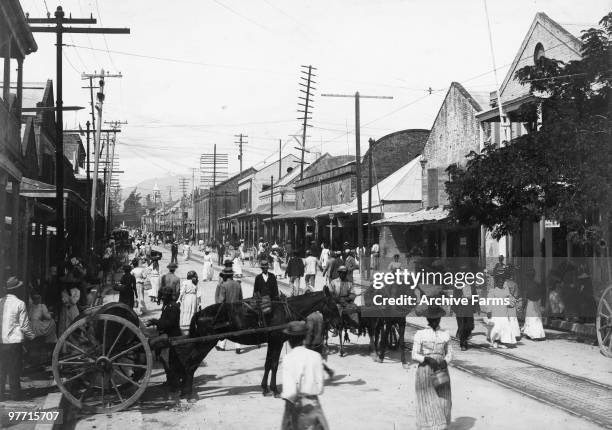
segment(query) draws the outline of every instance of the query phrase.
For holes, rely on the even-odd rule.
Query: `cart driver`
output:
[[[183,335],[180,328],[180,306],[176,301],[175,293],[172,287],[165,286],[160,290],[159,295],[163,302],[162,311],[161,315],[159,319],[151,319],[145,325],[150,326],[155,325],[160,335],[164,335],[168,337],[175,337]],[[174,346],[170,345],[171,346],[156,350],[158,360],[162,363],[166,373],[168,390],[172,393],[176,393],[179,389],[181,385],[181,376],[184,372],[179,356]],[[151,347],[155,348],[155,343],[152,343]]]
[[[358,314],[358,309],[354,302],[356,295],[354,291],[353,282],[347,279],[348,271],[346,266],[342,265],[338,269],[339,278],[335,279],[331,281],[330,290],[332,296],[336,299],[341,316],[347,315],[352,322],[358,327],[359,323]]]

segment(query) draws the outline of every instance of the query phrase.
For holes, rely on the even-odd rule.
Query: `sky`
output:
[[[456,80],[472,91],[494,91],[496,86],[483,0],[179,0],[172,2],[157,0],[21,0],[22,8],[33,17],[43,17],[59,5],[74,17],[96,17],[100,27],[130,27],[131,35],[66,35],[64,53],[64,105],[85,106],[83,111],[64,113],[66,127],[84,126],[89,117],[89,93],[80,74],[103,70],[124,76],[106,79],[103,120],[127,121],[119,135],[116,151],[122,173],[119,178],[124,189],[149,178],[173,175],[190,178],[202,153],[212,153],[216,143],[218,153],[229,154],[229,173],[239,171],[237,134],[247,134],[243,168],[277,159],[280,139],[285,153],[298,153],[293,135],[302,133],[298,102],[301,65],[316,67],[312,116],[306,144],[312,155],[324,151],[334,155],[355,154],[355,114],[353,98],[321,97],[324,93],[390,96],[394,99],[361,99],[361,132],[362,154],[369,138],[376,138],[407,128],[430,128],[450,83]],[[508,1],[488,0],[487,5],[499,81],[501,82],[537,12],[543,12],[575,34],[594,25],[610,10],[610,0],[522,0]],[[38,51],[28,56],[24,64],[24,82],[39,82],[55,78],[55,35],[36,33]]]

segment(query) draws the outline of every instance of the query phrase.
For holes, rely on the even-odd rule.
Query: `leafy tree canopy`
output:
[[[601,237],[609,226],[612,209],[612,130],[610,116],[610,103],[612,12],[599,21],[600,27],[582,31],[582,59],[566,63],[543,57],[533,66],[524,67],[516,72],[515,79],[529,87],[542,107],[542,127],[536,131],[536,103],[528,104],[522,107],[521,114],[531,132],[512,140],[508,145],[499,148],[487,144],[480,154],[473,152],[468,155],[465,167],[453,166],[448,168],[450,179],[446,184],[452,218],[463,224],[479,223],[490,229],[495,238],[518,232],[523,220],[537,221],[543,217],[565,222],[578,241],[590,242]]]

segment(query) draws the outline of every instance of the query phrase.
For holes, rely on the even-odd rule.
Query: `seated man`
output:
[[[331,281],[330,292],[337,302],[342,319],[346,314],[350,320],[357,326],[359,326],[358,309],[354,302],[356,295],[354,292],[353,282],[348,280],[348,271],[346,266],[340,266],[338,269],[339,278],[335,279]]]

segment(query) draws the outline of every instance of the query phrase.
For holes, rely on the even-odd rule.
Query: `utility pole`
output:
[[[355,104],[355,128],[356,164],[356,177],[357,175],[356,187],[358,212],[357,213],[357,223],[358,245],[360,252],[363,247],[363,229],[362,214],[363,210],[362,206],[361,165],[360,142],[360,98],[377,99],[394,99],[390,96],[363,96],[357,91],[354,95],[334,94],[322,94],[323,97],[333,97],[354,98]]]
[[[245,140],[248,136],[242,134],[242,133],[234,136],[239,139],[239,140],[235,143],[239,145],[239,153],[238,158],[240,166],[240,173],[239,177],[241,180],[243,168],[243,145],[247,143],[249,143]]]
[[[106,226],[105,237],[110,230],[111,226],[110,219],[110,196],[111,184],[113,176],[115,146],[116,146],[117,131],[120,130],[121,125],[127,125],[127,121],[118,121],[104,121],[105,124],[109,124],[113,133],[112,146],[110,161],[110,168],[109,172],[105,177],[105,205],[104,210]],[[109,136],[109,132],[107,132],[107,143]],[[107,157],[108,155],[108,142],[107,144]]]
[[[58,6],[55,12],[55,18],[31,18],[27,15],[26,19],[29,24],[51,24],[50,26],[30,27],[31,32],[56,33],[56,161],[56,228],[57,234],[56,253],[58,272],[58,278],[63,275],[64,259],[65,255],[64,244],[64,207],[63,203],[64,185],[64,175],[63,121],[63,78],[62,61],[63,33],[109,34],[130,34],[130,29],[105,28],[64,27],[64,24],[96,24],[96,20],[92,18],[65,18],[65,14],[61,6]]]
[[[86,162],[87,183],[86,192],[86,199],[88,207],[88,212],[90,212],[90,205],[92,193],[91,186],[91,166],[93,162],[91,159],[91,152],[90,135],[93,134],[95,139],[95,132],[96,130],[88,120],[86,123],[86,128],[84,131],[79,125],[79,129],[69,130],[64,130],[65,133],[73,133],[86,134],[86,143],[87,147]],[[92,227],[91,216],[88,215],[86,225],[86,243],[89,245],[91,237],[91,229]],[[118,133],[122,131],[119,129],[114,130],[110,129],[105,129],[100,132],[105,133],[111,132]],[[108,162],[101,162],[107,166]]]
[[[273,206],[274,202],[273,199],[274,179],[273,175],[270,178],[270,231],[270,240],[272,243],[273,237],[273,230],[274,232],[273,219],[274,213]]]
[[[83,74],[81,79],[90,79],[99,78],[99,91],[97,94],[97,98],[98,102],[95,108],[98,112],[98,119],[97,117],[98,126],[94,128],[94,174],[92,180],[92,185],[90,209],[91,222],[92,228],[91,227],[90,246],[91,250],[95,247],[96,233],[96,212],[97,190],[97,183],[99,171],[99,163],[102,126],[102,121],[103,105],[105,97],[104,90],[105,82],[105,78],[122,78],[121,74],[114,74],[106,73],[102,69],[98,74],[95,70],[93,74]],[[113,130],[107,130],[107,137],[108,133]]]
[[[213,225],[212,218],[212,209],[214,190],[216,186],[216,165],[217,159],[216,144],[214,144],[213,159],[213,184],[209,191],[209,241],[212,237],[212,231],[213,233],[212,226]]]
[[[209,235],[208,239],[212,240],[212,213],[213,197],[215,193],[214,189],[218,180],[223,181],[228,178],[228,172],[229,158],[227,153],[223,154],[218,154],[216,150],[216,145],[215,143],[213,154],[202,154],[200,158],[201,182],[209,187],[209,197],[208,218]]]
[[[304,158],[304,154],[306,147],[306,132],[309,125],[307,120],[313,119],[308,115],[311,114],[312,108],[311,91],[316,90],[311,84],[317,83],[311,79],[316,76],[312,72],[317,69],[310,65],[308,66],[301,65],[301,73],[307,77],[302,76],[299,78],[307,83],[299,82],[299,86],[306,88],[306,90],[302,89],[298,90],[306,95],[297,97],[304,102],[298,102],[298,104],[302,109],[298,109],[298,113],[303,113],[303,117],[297,119],[301,119],[303,128],[302,133],[302,139],[301,144],[302,148],[301,155],[300,176],[300,180],[303,180]]]
[[[279,164],[278,169],[279,175],[278,174],[279,181],[282,176],[282,141],[283,140],[279,139]]]
[[[368,152],[369,155],[368,160],[368,219],[367,238],[367,242],[366,246],[370,248],[373,244],[372,229],[372,197],[373,175],[373,149],[375,142],[371,137],[368,141],[369,145]],[[366,275],[368,280],[370,280],[371,268],[368,264],[368,269]]]
[[[371,246],[373,242],[372,237],[372,231],[371,227],[372,219],[372,186],[373,178],[372,174],[373,156],[373,146],[375,142],[371,137],[368,142],[369,143],[368,154],[369,154],[368,161],[368,217],[367,240],[368,246]],[[368,275],[368,280],[369,278],[369,272]]]

